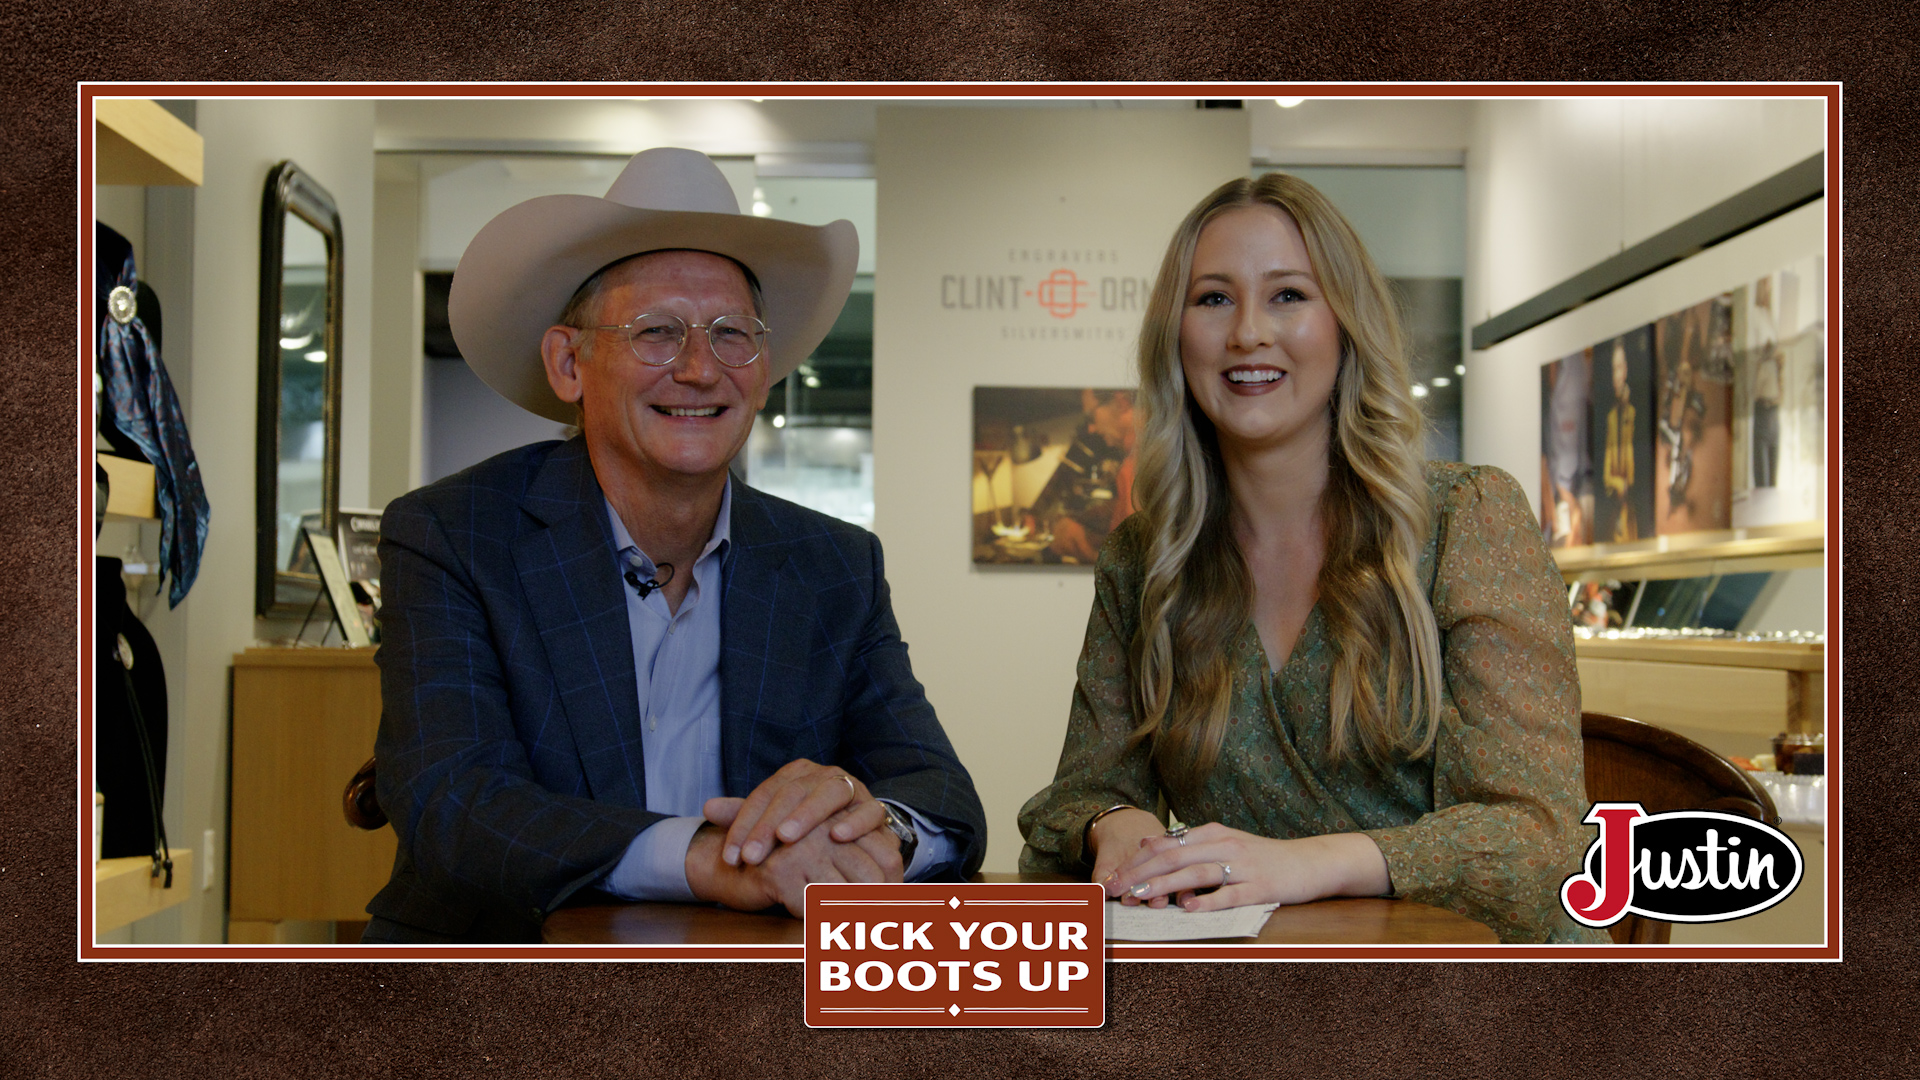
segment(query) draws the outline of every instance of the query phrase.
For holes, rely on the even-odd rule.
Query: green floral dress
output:
[[[1499,469],[1433,462],[1426,473],[1436,514],[1418,569],[1438,622],[1444,660],[1443,709],[1435,752],[1421,760],[1376,767],[1359,754],[1337,764],[1329,756],[1329,675],[1335,653],[1320,610],[1315,608],[1282,671],[1272,673],[1251,620],[1229,646],[1235,671],[1232,706],[1219,764],[1201,786],[1162,785],[1144,746],[1123,750],[1137,723],[1127,654],[1138,622],[1146,538],[1137,516],[1122,523],[1107,540],[1097,566],[1097,586],[1066,737],[1054,782],[1027,802],[1020,815],[1023,872],[1085,873],[1082,832],[1094,814],[1117,803],[1166,808],[1186,823],[1216,822],[1277,839],[1363,830],[1385,855],[1395,896],[1448,908],[1491,926],[1507,942],[1606,942],[1607,935],[1575,924],[1559,906],[1559,886],[1577,867],[1587,842],[1579,690],[1565,593],[1519,484]]]

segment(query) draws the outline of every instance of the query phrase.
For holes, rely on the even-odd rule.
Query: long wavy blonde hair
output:
[[[1371,760],[1425,756],[1434,747],[1442,677],[1438,630],[1416,570],[1431,518],[1424,474],[1424,422],[1410,391],[1408,348],[1388,288],[1350,224],[1324,195],[1301,179],[1279,173],[1224,183],[1190,212],[1170,240],[1150,301],[1139,343],[1141,423],[1134,494],[1149,535],[1139,628],[1131,649],[1140,722],[1132,741],[1150,741],[1161,775],[1198,783],[1211,771],[1220,754],[1234,685],[1228,652],[1249,619],[1253,581],[1230,525],[1230,503],[1217,436],[1187,388],[1178,344],[1194,251],[1203,228],[1229,209],[1257,205],[1276,206],[1298,224],[1318,281],[1341,329],[1342,355],[1330,406],[1333,415],[1329,479],[1320,501],[1327,550],[1318,581],[1319,601],[1335,654],[1331,678],[1331,755],[1341,761],[1358,748]]]

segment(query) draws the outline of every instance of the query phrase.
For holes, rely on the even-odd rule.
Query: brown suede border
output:
[[[1759,1076],[1912,1075],[1918,937],[1902,900],[1915,857],[1909,830],[1886,815],[1916,804],[1913,684],[1920,603],[1897,575],[1910,562],[1920,345],[1920,136],[1915,9],[1889,0],[1827,5],[1702,0],[1693,4],[1330,0],[1316,5],[1197,2],[786,2],[589,4],[570,0],[505,5],[428,0],[397,4],[49,0],[8,5],[0,25],[7,91],[0,143],[0,577],[13,591],[0,627],[0,994],[14,1034],[0,1039],[0,1076],[73,1076],[1013,1076]],[[1845,206],[1845,553],[1846,789],[1843,964],[1119,964],[1110,969],[1110,1023],[1098,1032],[845,1032],[802,1027],[799,965],[77,964],[72,816],[76,745],[75,211],[75,84],[78,80],[459,79],[1596,79],[1845,81]]]

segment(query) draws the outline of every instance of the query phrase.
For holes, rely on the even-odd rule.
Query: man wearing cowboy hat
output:
[[[392,880],[372,901],[366,940],[418,942],[533,939],[545,914],[585,889],[633,900],[708,900],[747,910],[783,905],[798,915],[806,881],[872,881],[972,874],[984,853],[984,810],[910,669],[891,609],[876,538],[860,529],[750,489],[727,474],[773,384],[793,370],[825,336],[851,290],[858,238],[845,220],[819,228],[742,215],[727,181],[704,154],[659,148],[636,155],[604,198],[562,195],[532,199],[502,212],[472,240],[455,275],[448,309],[454,334],[471,368],[500,393],[531,411],[581,426],[579,438],[514,450],[394,501],[383,517],[382,715],[377,794],[400,839]]]

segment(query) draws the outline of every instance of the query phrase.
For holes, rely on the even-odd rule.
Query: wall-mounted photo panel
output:
[[[1743,527],[1824,519],[1825,514],[1824,409],[1824,283],[1822,259],[1810,256],[1731,293],[1731,338],[1735,342],[1731,471],[1732,525]]]
[[[1542,459],[1541,500],[1543,533],[1553,548],[1591,544],[1594,506],[1590,419],[1592,349],[1583,349],[1544,366],[1541,373]]]
[[[1731,319],[1732,295],[1724,294],[1663,317],[1654,324],[1656,432],[1654,484],[1656,535],[1663,535],[1731,527],[1731,472],[1733,360]]]
[[[1824,518],[1824,285],[1822,259],[1811,257],[1541,367],[1541,516],[1543,533],[1554,547],[1621,542],[1658,536],[1820,520]]]
[[[1592,542],[1618,543],[1654,536],[1655,420],[1653,402],[1652,326],[1641,326],[1593,347],[1591,369],[1592,419],[1591,444],[1596,473]]]
[[[1092,564],[1111,529],[1132,512],[1135,430],[1132,389],[977,387],[973,388],[972,547],[974,563]]]

